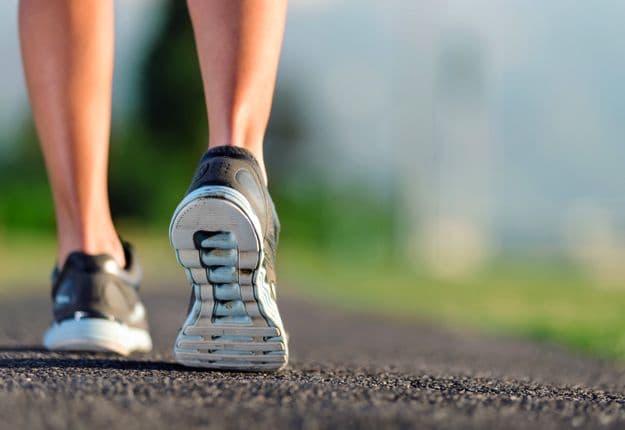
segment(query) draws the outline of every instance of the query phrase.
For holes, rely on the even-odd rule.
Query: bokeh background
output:
[[[606,0],[594,2],[500,0],[394,1],[356,0],[293,0],[290,5],[285,42],[266,147],[271,186],[283,224],[280,264],[282,294],[300,295],[342,308],[501,333],[532,337],[606,357],[625,359],[625,88],[622,82],[625,72],[625,3]],[[110,179],[112,207],[123,236],[136,243],[148,274],[144,289],[184,288],[184,278],[167,244],[168,219],[187,186],[197,160],[206,143],[207,129],[199,71],[185,1],[121,0],[117,2],[116,65]],[[17,0],[0,2],[0,295],[37,291],[48,295],[48,276],[54,261],[54,222],[51,199],[27,101],[17,38]]]

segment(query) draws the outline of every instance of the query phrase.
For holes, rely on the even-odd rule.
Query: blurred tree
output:
[[[130,127],[114,132],[110,180],[112,206],[115,216],[138,219],[151,222],[165,220],[176,201],[184,191],[199,155],[206,145],[208,133],[201,75],[194,42],[193,33],[185,1],[169,1],[164,4],[162,25],[147,50],[147,54],[142,66],[138,105],[135,120],[126,123]]]
[[[171,1],[166,3],[164,25],[155,38],[143,67],[143,78],[140,90],[139,115],[154,138],[155,142],[167,149],[176,150],[182,145],[200,148],[206,146],[207,136],[206,111],[201,78],[192,29],[185,1]]]
[[[28,117],[24,120],[17,137],[17,143],[8,157],[3,157],[0,161],[0,229],[18,229],[52,233],[54,229],[54,213],[43,160],[38,144],[37,136],[32,118]]]
[[[287,83],[280,82],[277,86],[273,104],[272,114],[269,122],[265,140],[265,161],[271,177],[271,186],[273,187],[293,181],[296,172],[302,172],[304,151],[302,146],[306,133],[304,122],[300,116],[301,108],[299,104],[300,100],[296,96],[297,92],[292,90]]]

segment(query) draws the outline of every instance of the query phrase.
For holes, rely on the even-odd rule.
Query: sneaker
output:
[[[276,370],[285,366],[288,359],[287,339],[276,302],[274,264],[280,225],[274,207],[263,178],[259,164],[249,151],[237,147],[223,146],[208,150],[202,157],[188,193],[175,210],[169,229],[170,241],[175,250],[178,262],[183,266],[192,289],[187,317],[177,337],[174,348],[175,359],[181,364],[194,367],[254,371]]]
[[[82,252],[74,252],[69,255],[62,268],[55,268],[52,277],[52,291],[54,322],[44,335],[43,344],[49,350],[95,351],[104,351],[127,355],[133,352],[149,352],[152,348],[152,342],[148,329],[145,309],[138,296],[138,288],[141,277],[141,269],[129,244],[123,243],[127,267],[122,268],[110,255],[89,255]]]

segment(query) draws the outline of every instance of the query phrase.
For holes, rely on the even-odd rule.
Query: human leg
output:
[[[263,152],[263,141],[271,107],[284,29],[287,0],[239,0],[231,1],[189,0],[188,4],[194,29],[203,82],[209,122],[209,147],[228,145],[242,147],[250,151],[259,162],[264,173]]]
[[[20,35],[24,67],[33,113],[45,160],[54,200],[58,238],[58,258],[60,266],[72,251],[80,250],[90,254],[111,254],[119,264],[124,265],[124,253],[112,221],[109,206],[107,186],[107,175],[113,66],[114,22],[112,0],[21,0],[19,9]]]

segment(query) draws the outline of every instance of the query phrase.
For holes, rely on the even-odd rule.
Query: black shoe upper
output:
[[[272,200],[267,189],[259,163],[250,152],[242,148],[231,146],[220,146],[208,150],[201,159],[188,192],[192,191],[200,187],[210,185],[218,185],[230,187],[243,194],[250,203],[261,224],[263,235],[265,257],[264,262],[268,281],[275,284],[275,256],[277,249],[280,227],[279,220]]]
[[[54,319],[58,322],[68,319],[97,318],[103,318],[124,323],[131,327],[147,329],[147,324],[144,310],[139,298],[138,289],[142,274],[141,268],[129,244],[123,243],[127,266],[121,267],[109,254],[89,255],[79,251],[74,252],[69,255],[61,269],[55,268],[52,275],[52,295]]]

